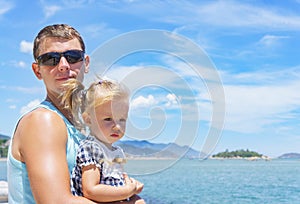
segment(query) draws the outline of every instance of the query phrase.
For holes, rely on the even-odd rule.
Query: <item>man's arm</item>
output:
[[[22,144],[20,149],[21,159],[26,164],[31,187],[33,195],[37,203],[47,204],[48,203],[93,203],[93,202],[82,197],[76,197],[72,195],[70,188],[70,180],[66,156],[67,130],[64,121],[56,114],[50,111],[43,109],[37,109],[24,117],[20,122],[16,134],[20,134],[18,138],[20,138]]]

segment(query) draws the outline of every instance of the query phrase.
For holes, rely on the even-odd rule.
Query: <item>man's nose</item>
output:
[[[70,66],[68,62],[65,57],[62,56],[58,65],[58,68],[60,72],[68,71],[70,68]]]

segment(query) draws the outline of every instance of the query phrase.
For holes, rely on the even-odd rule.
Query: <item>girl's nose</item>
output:
[[[114,130],[120,130],[121,127],[120,126],[118,123],[115,123],[115,125],[113,127]]]

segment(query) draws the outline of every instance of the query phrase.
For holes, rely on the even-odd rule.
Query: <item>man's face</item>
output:
[[[53,92],[58,94],[61,93],[61,84],[65,83],[68,79],[72,78],[76,78],[81,81],[83,81],[83,77],[84,73],[88,71],[88,65],[89,59],[85,59],[81,61],[74,63],[69,63],[66,58],[62,56],[60,59],[58,64],[54,66],[43,65],[39,65],[35,62],[32,66],[35,73],[38,78],[43,80],[47,88],[47,91]],[[82,50],[79,42],[76,38],[71,40],[51,37],[50,38],[46,38],[41,42],[39,50],[39,56],[46,53],[53,52],[65,52],[69,50]]]

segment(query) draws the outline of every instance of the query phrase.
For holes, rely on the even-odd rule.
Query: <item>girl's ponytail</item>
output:
[[[72,121],[77,128],[81,129],[83,125],[83,121],[82,120],[81,115],[83,112],[86,96],[86,91],[84,85],[79,81],[75,79],[69,79],[64,85],[63,83],[63,88],[64,90],[61,95],[61,102],[64,108],[65,109],[69,111],[72,115],[73,117],[73,121]]]

